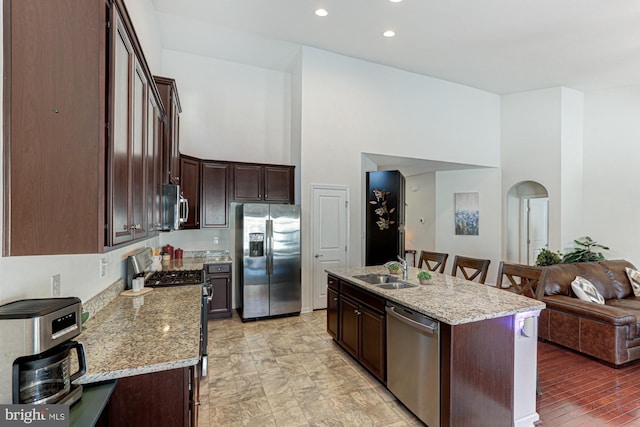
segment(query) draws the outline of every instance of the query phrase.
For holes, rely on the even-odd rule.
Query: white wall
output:
[[[560,154],[561,160],[561,228],[560,239],[562,245],[561,250],[564,252],[573,248],[573,240],[585,235],[585,230],[583,226],[584,211],[583,204],[583,114],[584,97],[583,93],[567,88],[561,88],[561,150]]]
[[[492,166],[499,166],[500,128],[500,97],[483,91],[311,48],[304,47],[302,54],[302,205],[310,205],[310,184],[346,185],[351,188],[349,258],[351,265],[360,265],[363,257],[362,240],[363,170],[359,168],[362,152]],[[303,286],[310,286],[310,248],[303,246]],[[310,237],[310,214],[303,209],[303,245],[309,245]],[[303,300],[303,307],[311,307],[310,300]],[[491,191],[500,192],[499,182]]]
[[[435,173],[430,171],[430,173],[408,176],[406,178],[406,207],[405,248],[416,250],[416,266],[418,263],[418,259],[421,250],[426,250],[435,251],[436,209],[436,196]]]
[[[76,296],[85,301],[104,289],[124,275],[124,260],[129,253],[140,247],[158,245],[158,239],[154,238],[147,241],[119,249],[106,254],[13,257],[0,257],[0,304],[23,298],[42,298],[51,296],[50,275],[61,274],[61,296]],[[152,73],[159,72],[160,52],[158,43],[160,39],[151,0],[131,1],[127,1],[127,7],[151,68]],[[105,256],[109,261],[106,277],[99,278],[100,260]],[[2,33],[2,20],[0,16],[0,38]],[[0,205],[0,216],[5,212]],[[0,187],[2,187],[2,174],[0,174]],[[0,153],[3,145],[0,141]],[[4,67],[0,67],[1,74]]]
[[[291,74],[279,71],[231,62],[177,51],[162,50],[162,73],[176,80],[182,108],[180,119],[180,153],[206,159],[283,164],[292,164],[291,133]]]
[[[520,182],[527,181],[537,181],[547,189],[549,196],[549,249],[556,251],[563,246],[560,239],[561,223],[561,119],[560,113],[561,91],[559,87],[535,91],[506,95],[502,97],[502,192],[505,198],[509,189]],[[503,229],[506,243],[506,228]],[[505,203],[503,214],[507,211]]]
[[[153,5],[152,0],[124,0],[125,5],[132,21],[146,59],[151,71],[155,75],[160,74],[161,68],[161,53],[162,49],[160,32],[160,28]]]
[[[549,247],[552,251],[559,250],[564,251],[571,247],[572,241],[583,234],[582,217],[583,205],[582,201],[583,157],[582,151],[583,137],[583,93],[567,88],[559,87],[503,96],[502,109],[502,190],[505,201],[507,192],[515,185],[524,181],[536,181],[547,189],[549,197]],[[503,243],[505,249],[508,236],[505,222],[503,229],[504,236]],[[506,202],[503,206],[503,215],[505,215],[507,207]]]
[[[501,238],[502,217],[501,206],[502,197],[500,192],[501,182],[501,174],[499,168],[489,168],[472,170],[436,172],[436,247],[438,252],[445,252],[449,254],[449,258],[446,273],[450,273],[454,256],[457,255],[488,259],[491,261],[486,283],[495,283],[499,263],[502,259]],[[454,193],[479,192],[479,236],[455,235],[454,202]]]
[[[640,86],[634,86],[586,93],[585,97],[584,120],[584,231],[593,239],[612,248],[604,255],[610,259],[625,258],[640,268],[640,222],[638,213],[640,212],[640,185],[636,176],[640,162]]]

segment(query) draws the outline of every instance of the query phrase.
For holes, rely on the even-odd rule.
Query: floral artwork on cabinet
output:
[[[396,222],[391,220],[391,214],[395,211],[395,207],[388,206],[387,202],[386,197],[390,195],[391,193],[385,190],[374,189],[373,192],[375,200],[370,200],[369,203],[373,206],[375,214],[379,217],[376,223],[381,231],[384,230],[388,230],[390,225],[394,224]]]
[[[479,235],[479,193],[475,192],[471,193],[454,193],[455,205],[455,235]]]

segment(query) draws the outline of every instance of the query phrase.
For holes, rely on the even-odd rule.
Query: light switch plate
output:
[[[61,290],[61,278],[60,274],[54,274],[56,275],[52,275],[50,279],[52,292],[52,296],[56,297],[60,296]]]

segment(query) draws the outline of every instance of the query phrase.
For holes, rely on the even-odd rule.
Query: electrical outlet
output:
[[[52,291],[52,296],[56,297],[60,296],[61,290],[61,278],[60,274],[54,274],[56,275],[52,275],[50,279]]]
[[[218,245],[219,244],[219,240],[218,236],[214,236],[213,241],[214,241],[214,245]]]
[[[104,278],[106,276],[107,270],[108,260],[106,257],[102,257],[100,260],[99,275],[100,278]]]

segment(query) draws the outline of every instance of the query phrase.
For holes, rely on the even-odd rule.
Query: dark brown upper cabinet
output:
[[[288,166],[267,165],[251,164],[234,164],[233,171],[233,200],[239,202],[259,202],[263,201],[268,202],[294,203],[294,166]]]
[[[189,212],[187,221],[183,224],[183,228],[188,229],[200,228],[200,214],[199,210],[200,202],[201,162],[199,159],[187,156],[180,156],[180,188],[188,203]]]
[[[229,191],[231,172],[231,165],[222,163],[202,161],[201,202],[201,228],[221,228],[229,226]]]
[[[158,88],[162,102],[167,112],[162,145],[164,161],[163,164],[163,183],[180,184],[180,163],[179,140],[179,134],[181,107],[176,82],[174,79],[160,76],[153,76]]]
[[[153,96],[159,114],[162,103],[122,0],[48,0],[4,0],[3,26],[5,79],[4,84],[4,231],[3,252],[5,256],[93,253],[103,252],[105,248],[148,236],[150,229],[148,169],[155,162],[149,160],[149,99]]]

